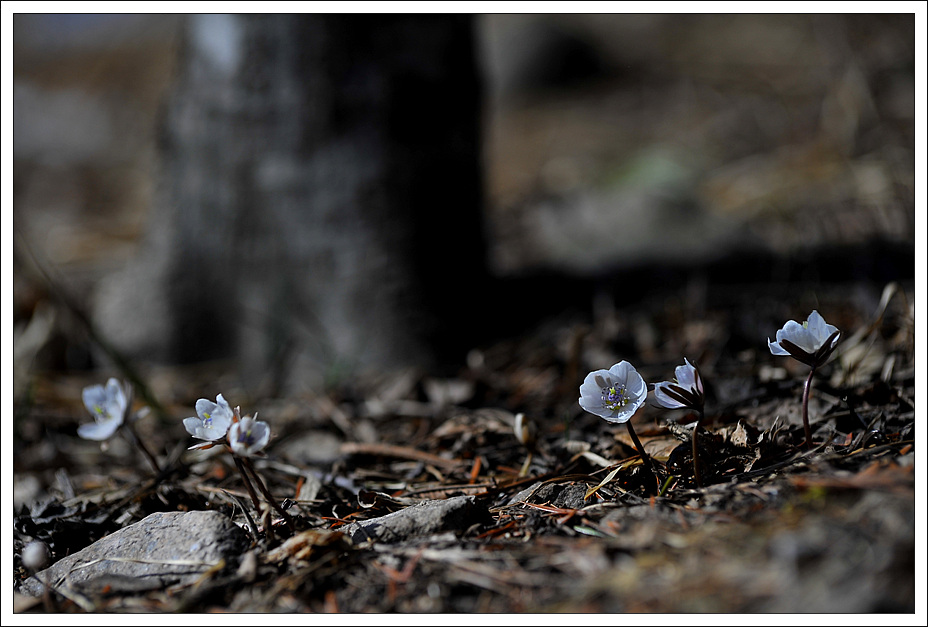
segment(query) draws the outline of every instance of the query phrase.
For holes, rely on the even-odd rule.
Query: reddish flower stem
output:
[[[261,505],[253,486],[247,474],[241,458],[233,454],[232,456],[237,468],[242,476],[245,486],[252,500],[256,510],[260,516],[261,510]]]
[[[295,523],[290,515],[282,508],[274,497],[270,492],[257,472],[250,458],[245,458],[244,461],[250,471],[256,482],[269,504],[273,506],[284,519],[291,531],[296,531]]]

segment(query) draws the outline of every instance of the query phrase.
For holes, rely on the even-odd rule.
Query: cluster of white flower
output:
[[[276,509],[291,529],[295,530],[294,521],[270,492],[251,461],[251,457],[261,455],[270,438],[270,428],[266,422],[257,420],[257,415],[241,417],[240,407],[232,408],[222,394],[217,394],[216,403],[202,397],[195,404],[197,416],[185,418],[182,423],[190,435],[204,441],[192,446],[188,449],[205,449],[225,444],[232,454],[237,468],[257,511],[261,511],[261,506],[254,488],[256,484],[270,506]]]
[[[183,424],[188,433],[201,441],[189,449],[204,449],[225,444],[230,451],[257,510],[262,509],[248,472],[270,505],[278,511],[292,529],[295,523],[269,491],[251,461],[251,457],[261,455],[270,438],[270,429],[267,423],[248,416],[242,418],[239,407],[232,408],[220,393],[214,402],[204,398],[199,399],[195,405],[197,416],[185,418]],[[132,403],[132,386],[112,378],[104,385],[95,385],[84,388],[82,395],[85,406],[94,418],[94,422],[79,426],[78,433],[82,438],[99,441],[107,440],[123,427],[133,438],[135,443],[148,458],[157,475],[162,472],[155,457],[149,452],[144,442],[133,429],[131,422],[148,412],[146,407],[130,419]]]
[[[619,423],[626,423],[646,401],[647,393],[647,386],[643,378],[629,362],[623,361],[614,365],[608,370],[597,370],[588,374],[580,388],[579,403],[584,410],[601,417],[610,422]],[[704,393],[702,380],[696,368],[686,358],[684,364],[675,369],[676,381],[666,381],[656,384],[654,388],[656,401],[662,406],[669,409],[686,408],[701,410],[704,403]]]
[[[203,441],[189,448],[202,449],[224,444],[238,458],[249,458],[261,453],[270,440],[270,425],[254,416],[241,418],[240,407],[232,408],[220,393],[214,402],[201,397],[195,404],[197,416],[185,418],[182,423],[190,435]],[[579,404],[584,410],[613,423],[625,423],[633,440],[648,468],[653,473],[650,460],[637,438],[629,420],[646,401],[648,389],[644,379],[628,361],[621,361],[610,368],[589,372],[580,388]],[[807,407],[812,377],[816,368],[824,364],[835,350],[841,334],[835,326],[827,324],[817,311],[813,311],[805,322],[788,321],[776,334],[776,342],[767,340],[771,354],[791,356],[812,368],[803,395],[803,416],[807,446],[812,446]],[[131,422],[145,414],[143,410],[130,419],[132,400],[132,387],[111,377],[105,384],[85,387],[81,398],[95,421],[78,427],[78,434],[85,439],[101,441],[107,439],[124,426],[133,434]],[[655,400],[660,406],[670,409],[690,409],[698,412],[700,422],[703,416],[705,397],[703,382],[699,370],[684,357],[684,364],[676,367],[674,381],[664,381],[654,385]],[[529,423],[520,415],[515,428],[517,437],[528,446],[533,440]],[[697,421],[693,436],[693,457],[697,480],[701,483],[697,461],[696,435],[699,425]],[[150,459],[157,472],[161,469],[137,436],[135,441]]]
[[[205,442],[194,445],[190,449],[209,448],[219,444],[225,439],[232,452],[243,457],[250,457],[259,454],[268,443],[271,432],[267,423],[248,416],[241,418],[239,406],[232,409],[220,393],[215,403],[204,398],[199,399],[195,406],[197,416],[183,419],[183,424],[189,434]],[[93,423],[78,426],[78,435],[83,438],[98,441],[107,440],[122,427],[129,425],[132,400],[132,389],[129,384],[110,377],[105,385],[96,385],[85,387],[82,393],[83,402],[94,419]],[[147,413],[147,408],[130,418],[138,419]]]
[[[244,457],[250,457],[260,453],[267,444],[270,437],[270,428],[266,422],[250,417],[240,418],[240,407],[231,408],[222,394],[218,394],[215,403],[204,398],[199,399],[195,406],[197,417],[184,418],[183,425],[191,436],[204,441],[189,448],[193,449],[209,448],[218,444],[224,439],[234,454]]]
[[[622,361],[607,369],[589,372],[580,388],[579,404],[584,410],[614,423],[627,423],[646,401],[647,386],[643,378],[629,362]],[[815,369],[826,362],[835,349],[841,334],[835,326],[827,324],[817,311],[813,311],[804,324],[790,320],[776,334],[776,342],[767,341],[771,354],[791,356],[812,368],[803,397],[803,418],[806,431],[807,446],[811,444],[807,413],[808,392]],[[703,381],[697,368],[684,357],[684,364],[675,368],[675,381],[664,381],[654,385],[655,401],[667,410],[685,408],[697,411],[702,419],[705,401]],[[694,466],[697,457],[694,428]],[[643,447],[638,446],[639,452],[646,457]],[[629,430],[634,440],[634,433],[629,424]]]

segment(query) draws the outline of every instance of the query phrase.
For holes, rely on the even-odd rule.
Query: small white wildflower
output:
[[[244,457],[250,457],[261,451],[268,443],[270,436],[270,429],[267,423],[246,416],[232,425],[228,432],[228,441],[234,454]]]
[[[215,403],[204,398],[199,399],[195,406],[197,416],[185,418],[183,422],[185,429],[195,438],[212,442],[224,438],[237,415],[238,407],[234,413],[222,394],[218,394]],[[202,446],[198,444],[193,448]]]
[[[128,384],[122,384],[114,378],[110,378],[107,382],[105,387],[100,384],[83,388],[82,397],[85,406],[94,418],[95,422],[78,426],[78,435],[82,438],[99,441],[106,440],[114,434],[126,419],[131,401],[131,389]]]
[[[838,344],[840,333],[836,327],[827,323],[817,311],[813,310],[806,321],[801,324],[795,321],[788,321],[776,334],[777,342],[771,342],[768,337],[768,346],[773,355],[788,355],[811,367],[810,372],[804,387],[802,405],[802,415],[806,448],[812,449],[812,434],[808,416],[808,401],[812,386],[812,379],[817,367],[825,363]]]
[[[675,382],[665,381],[654,385],[655,398],[660,405],[669,409],[688,408],[701,410],[704,405],[704,392],[702,380],[697,368],[684,357],[684,365],[677,366],[675,370]]]
[[[584,410],[614,423],[624,423],[633,442],[643,462],[645,471],[649,477],[647,489],[652,494],[658,494],[659,485],[652,461],[635,432],[630,419],[647,399],[647,385],[641,376],[629,362],[621,361],[607,370],[598,370],[589,373],[580,387],[580,395],[579,403]]]
[[[607,370],[598,370],[589,373],[580,387],[579,403],[584,410],[601,417],[610,422],[621,423],[628,421],[646,400],[647,387],[642,377],[628,361],[621,361]]]
[[[806,321],[802,323],[790,320],[776,333],[776,342],[768,341],[768,345],[772,355],[791,356],[803,363],[814,368],[825,363],[836,347],[840,337],[840,332],[836,327],[827,323],[817,311],[813,310]]]

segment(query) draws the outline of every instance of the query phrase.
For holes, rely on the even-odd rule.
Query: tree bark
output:
[[[321,382],[324,377],[382,367],[432,363],[466,348],[475,298],[486,282],[479,156],[479,96],[471,20],[468,16],[388,15],[191,16],[183,43],[177,84],[167,108],[161,135],[162,164],[160,198],[153,217],[149,251],[139,264],[110,284],[99,312],[115,338],[130,353],[178,363],[235,356],[247,382],[280,385]]]

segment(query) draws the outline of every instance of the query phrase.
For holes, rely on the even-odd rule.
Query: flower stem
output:
[[[813,366],[805,383],[802,401],[802,415],[807,449],[812,449],[812,441],[811,430],[808,415],[808,404],[813,378],[815,371],[815,367]]]
[[[261,513],[261,505],[253,486],[247,474],[241,458],[233,454],[233,459],[243,479],[246,488],[260,517]]]
[[[626,421],[626,426],[630,436],[643,461],[646,468],[649,474],[654,481],[656,489],[659,491],[659,485],[656,474],[654,471],[652,460],[645,450],[632,426],[631,421]]]
[[[124,422],[123,424],[131,435],[134,442],[142,452],[155,472],[156,476],[160,476],[162,474],[162,470],[155,457],[148,449],[145,445],[143,441],[139,436],[130,422]]]
[[[692,456],[694,473],[697,484],[697,486],[702,487],[704,486],[701,470],[701,465],[698,452],[697,438],[698,430],[704,417],[704,413],[701,409],[699,412],[699,417],[694,427],[692,437]]]
[[[262,492],[269,504],[273,506],[284,519],[291,531],[296,531],[295,523],[292,518],[279,504],[270,492],[257,472],[250,458],[245,458],[244,461],[254,478],[259,488]]]

